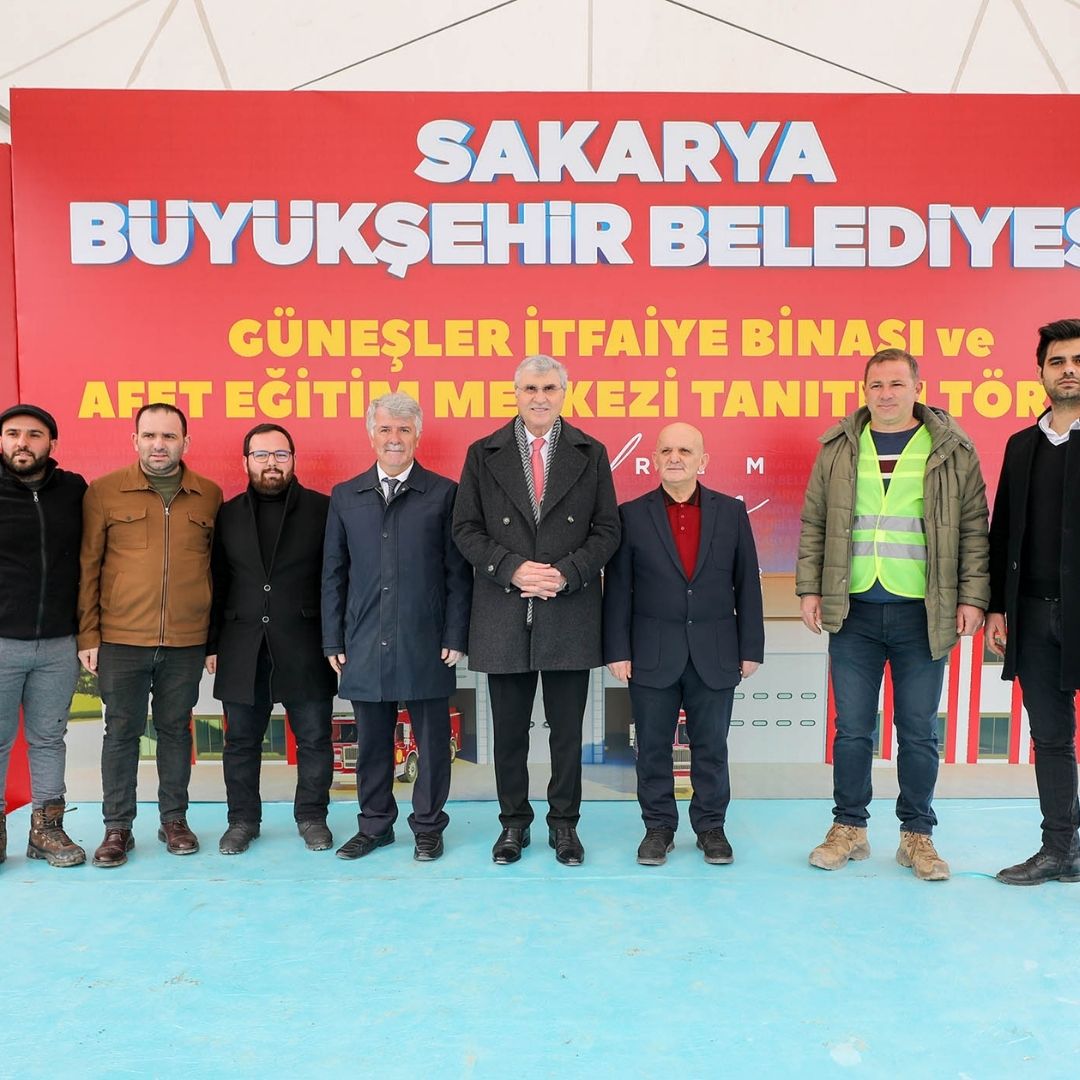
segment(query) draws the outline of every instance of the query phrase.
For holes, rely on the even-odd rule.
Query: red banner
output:
[[[15,283],[13,256],[13,230],[11,176],[11,146],[0,143],[0,400],[3,408],[17,400],[18,392],[16,364]]]
[[[16,367],[16,338],[11,185],[11,147],[0,143],[0,410],[19,400]],[[25,744],[21,728],[9,761],[6,788],[6,807],[12,811],[30,800],[30,786]]]
[[[928,402],[948,408],[975,439],[993,484],[1005,439],[1043,407],[1032,353],[1039,324],[1075,314],[1080,227],[1071,172],[1047,167],[1047,149],[1080,118],[1080,102],[1070,97],[948,96],[70,92],[25,90],[12,92],[20,363],[22,392],[57,413],[66,462],[91,477],[130,459],[131,415],[146,400],[173,399],[191,416],[192,462],[234,492],[242,485],[240,438],[254,423],[273,418],[294,431],[304,481],[323,489],[371,461],[361,419],[368,399],[390,387],[413,391],[426,409],[421,456],[429,466],[456,476],[468,443],[513,415],[512,372],[522,356],[541,351],[565,360],[572,380],[565,413],[608,445],[622,499],[652,487],[648,458],[660,427],[677,417],[701,425],[711,456],[705,482],[746,499],[767,572],[792,569],[804,483],[820,432],[855,407],[865,359],[883,345],[906,347],[922,363]]]

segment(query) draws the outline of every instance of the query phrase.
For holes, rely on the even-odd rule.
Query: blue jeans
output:
[[[161,822],[183,819],[187,812],[192,750],[191,713],[197,701],[206,647],[134,646],[104,643],[99,647],[99,687],[104,706],[105,728],[102,749],[103,818],[106,828],[130,829],[136,813],[140,738],[145,731],[152,693],[152,712],[157,738],[158,801]]]
[[[865,828],[872,794],[871,775],[874,733],[877,725],[878,701],[886,661],[890,663],[893,681],[894,725],[898,742],[896,762],[900,791],[895,808],[903,830],[930,835],[937,820],[931,807],[938,770],[937,719],[946,658],[931,659],[925,605],[920,601],[878,604],[852,599],[849,614],[838,632],[830,636],[829,650],[836,707],[836,732],[833,747],[835,822]]]
[[[23,720],[30,770],[33,808],[39,808],[47,802],[64,798],[65,791],[66,733],[71,702],[78,675],[78,666],[75,637],[27,640],[0,638],[0,808],[5,808],[4,797],[10,755],[18,729],[20,704],[23,710]]]

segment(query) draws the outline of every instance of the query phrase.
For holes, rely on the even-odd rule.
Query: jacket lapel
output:
[[[380,491],[382,486],[379,482],[377,468],[374,463],[369,469],[359,474],[355,479],[352,485],[355,492],[360,493],[367,491],[374,491],[381,496]]]
[[[1032,431],[1032,437],[1022,441],[1018,440],[1017,453],[1015,460],[1015,475],[1022,484],[1021,490],[1025,507],[1029,496],[1031,477],[1035,453],[1040,439],[1046,439],[1045,433],[1036,425]],[[1026,514],[1022,514],[1022,519],[1026,524]]]
[[[427,487],[429,473],[421,465],[418,461],[414,459],[408,478],[398,490],[399,495],[409,491],[424,492]]]
[[[299,497],[300,486],[294,477],[286,490],[283,511],[267,569],[267,576],[272,576],[277,555],[289,516],[296,507]]]
[[[541,518],[566,495],[578,481],[587,464],[587,457],[576,446],[576,432],[564,422],[549,469],[541,511]]]
[[[533,511],[527,488],[520,454],[513,430],[513,420],[511,423],[493,434],[487,441],[486,445],[491,451],[486,460],[486,465],[493,479],[506,493],[514,505],[529,522],[534,519]]]
[[[716,500],[712,492],[704,488],[699,481],[700,499],[700,533],[698,554],[693,577],[696,578],[703,568],[713,536],[717,515]]]
[[[658,488],[648,498],[648,511],[662,545],[665,549],[680,574],[685,578],[685,571],[674,542],[663,496],[662,490]]]

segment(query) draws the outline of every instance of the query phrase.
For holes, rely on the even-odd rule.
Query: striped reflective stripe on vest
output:
[[[926,588],[926,541],[923,514],[923,496],[925,469],[932,441],[924,426],[914,433],[898,459],[886,491],[872,434],[868,425],[860,435],[852,538],[851,593],[865,592],[878,582],[892,594],[913,598],[924,598]]]

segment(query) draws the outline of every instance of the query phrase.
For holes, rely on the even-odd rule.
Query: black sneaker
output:
[[[718,827],[706,830],[698,834],[697,847],[703,851],[705,861],[710,864],[729,864],[733,862],[733,854],[731,846],[725,835],[723,827]]]
[[[441,833],[423,832],[415,835],[414,859],[418,861],[434,861],[440,858],[444,852],[444,845]]]
[[[359,832],[338,849],[336,853],[337,857],[349,860],[353,860],[366,856],[379,847],[393,843],[395,838],[393,828],[389,827],[384,833],[377,835]]]
[[[659,866],[665,864],[667,854],[674,849],[674,830],[667,827],[648,827],[637,851],[637,864],[651,866]]]
[[[297,822],[298,831],[308,850],[317,851],[327,850],[332,846],[333,840],[332,834],[324,819],[311,819]]]
[[[244,852],[249,848],[250,844],[260,833],[260,823],[243,822],[229,823],[229,825],[219,842],[219,852],[224,855],[236,855]]]

